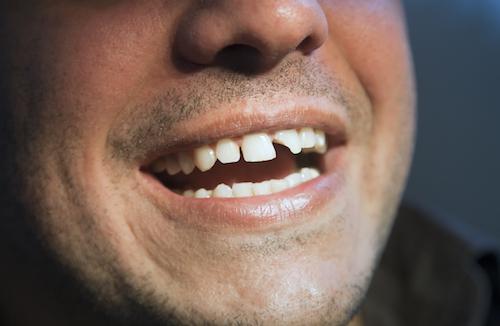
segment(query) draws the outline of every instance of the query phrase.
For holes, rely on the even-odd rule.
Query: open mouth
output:
[[[170,190],[182,196],[202,199],[207,198],[240,198],[267,195],[281,192],[317,178],[325,172],[323,158],[330,148],[334,147],[327,134],[322,130],[309,127],[281,130],[271,132],[259,132],[231,138],[224,138],[212,143],[174,153],[168,154],[152,161],[145,169]]]

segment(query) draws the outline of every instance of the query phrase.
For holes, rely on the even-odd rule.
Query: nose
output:
[[[317,1],[299,0],[212,0],[203,1],[184,16],[179,25],[175,41],[175,48],[179,57],[183,60],[192,64],[205,66],[214,65],[222,65],[236,69],[261,69],[271,67],[275,65],[291,52],[299,51],[306,55],[310,54],[325,42],[328,32],[327,20],[321,7]]]

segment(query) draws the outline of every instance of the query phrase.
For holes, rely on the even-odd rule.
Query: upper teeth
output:
[[[217,160],[224,164],[237,162],[241,159],[240,148],[243,155],[243,159],[248,162],[259,162],[271,160],[276,157],[276,151],[272,142],[286,146],[294,154],[298,154],[304,149],[312,150],[318,153],[325,153],[327,148],[325,133],[320,130],[315,130],[312,128],[306,127],[298,130],[293,129],[276,131],[274,134],[262,133],[256,133],[243,136],[239,141],[231,139],[223,139],[214,144],[201,146],[193,151],[179,153],[176,155],[168,155],[154,162],[152,168],[153,172],[158,173],[166,170],[169,175],[174,175],[181,171],[185,174],[189,174],[193,171],[195,166],[201,171],[206,171],[212,168],[215,164]],[[224,188],[219,190],[223,192]]]

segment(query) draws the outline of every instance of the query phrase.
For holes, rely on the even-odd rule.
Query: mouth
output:
[[[224,122],[216,121],[207,124],[191,122],[203,135],[198,134],[196,144],[189,145],[189,141],[179,140],[180,145],[171,146],[165,153],[156,154],[140,167],[140,171],[155,188],[155,195],[159,202],[163,199],[178,216],[184,216],[184,220],[195,220],[204,224],[217,220],[226,224],[244,224],[267,221],[288,220],[284,217],[298,216],[333,199],[340,186],[343,175],[341,162],[347,142],[346,124],[332,108],[309,106],[275,111],[270,115],[267,111],[253,110],[251,115],[234,115]],[[230,127],[225,130],[224,126],[246,126],[238,129]],[[204,219],[198,216],[212,216]]]
[[[167,155],[156,159],[147,169],[153,175],[167,188],[182,196],[203,199],[212,198],[241,198],[274,194],[297,186],[320,176],[323,170],[321,162],[321,156],[326,153],[328,146],[325,132],[308,127],[297,129],[280,130],[275,132],[258,132],[237,137],[220,139],[216,143],[206,144],[197,148]]]

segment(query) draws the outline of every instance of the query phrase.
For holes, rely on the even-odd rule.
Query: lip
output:
[[[333,144],[324,156],[324,171],[321,176],[297,186],[275,194],[242,198],[215,198],[201,199],[186,197],[175,193],[167,188],[155,177],[140,167],[137,171],[137,179],[162,215],[178,223],[205,229],[219,229],[226,227],[248,230],[273,228],[308,220],[328,204],[338,198],[344,188],[348,136],[349,132],[347,114],[344,107],[324,99],[301,98],[290,101],[268,101],[266,105],[246,102],[238,107],[237,114],[233,114],[235,106],[213,120],[203,117],[183,123],[179,128],[187,131],[181,137],[159,144],[155,150],[151,151],[141,163],[141,167],[166,154],[212,142],[222,138],[236,137],[253,132],[298,128],[306,126],[323,130],[328,136],[329,145]]]
[[[306,127],[310,127],[324,131],[327,135],[328,145],[333,146],[346,143],[350,132],[350,125],[346,108],[339,104],[323,98],[297,98],[285,101],[276,99],[264,102],[247,100],[237,105],[229,105],[221,107],[201,116],[179,124],[169,132],[169,136],[153,140],[157,142],[141,157],[136,158],[141,167],[146,167],[159,158],[166,155],[195,148],[205,144],[213,143],[224,138],[233,138],[256,132],[265,132]]]

